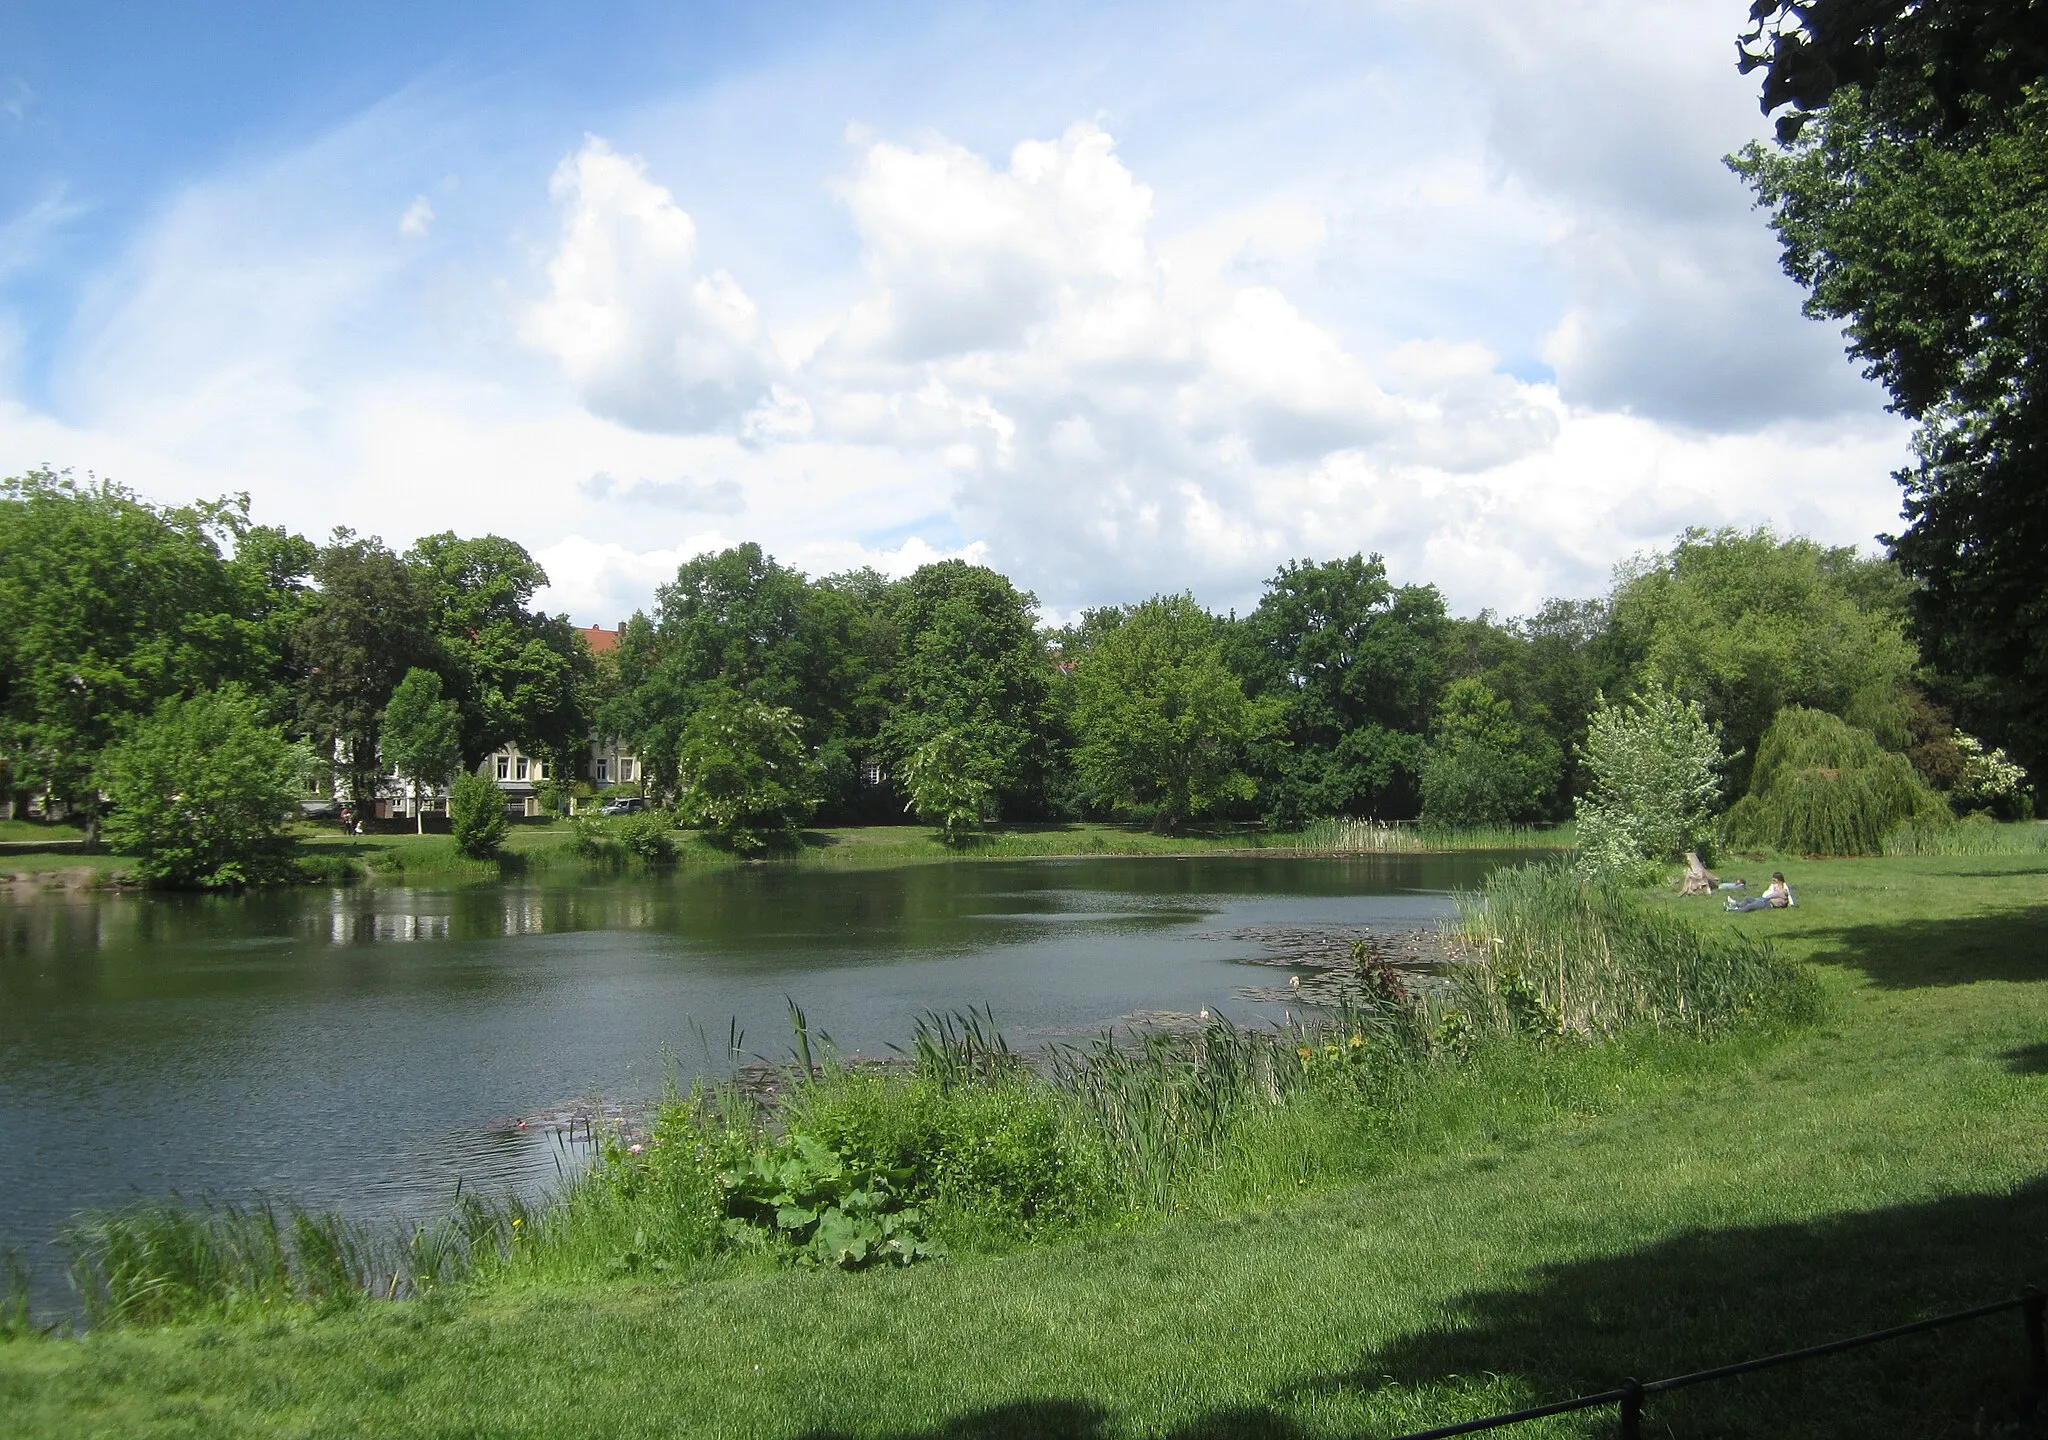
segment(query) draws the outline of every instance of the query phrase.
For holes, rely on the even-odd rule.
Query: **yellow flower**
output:
[[[1361,1047],[1363,1043],[1362,1036],[1355,1034],[1350,1037],[1349,1044],[1353,1049]]]

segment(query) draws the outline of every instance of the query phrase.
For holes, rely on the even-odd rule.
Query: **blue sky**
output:
[[[318,534],[342,522],[402,544],[438,528],[511,534],[549,565],[552,603],[585,621],[618,619],[695,550],[751,537],[812,572],[968,554],[1036,589],[1050,614],[1187,587],[1212,606],[1244,606],[1283,559],[1378,549],[1400,578],[1438,580],[1458,609],[1527,610],[1546,594],[1596,592],[1614,563],[1690,524],[1763,523],[1860,544],[1893,521],[1903,432],[1776,268],[1774,244],[1718,158],[1765,127],[1729,59],[1742,5],[1458,0],[1341,5],[667,6],[64,6],[31,2],[0,13],[0,474],[42,464],[98,471],[164,500],[248,489],[260,516]]]

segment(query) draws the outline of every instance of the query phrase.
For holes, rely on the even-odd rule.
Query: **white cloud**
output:
[[[432,204],[425,195],[417,195],[409,204],[398,221],[398,233],[406,239],[423,239],[430,233],[436,216]]]
[[[726,428],[768,392],[773,370],[756,306],[729,273],[698,273],[695,224],[665,188],[648,180],[641,160],[620,156],[604,141],[591,136],[578,153],[560,162],[549,191],[566,212],[560,244],[548,267],[549,295],[533,308],[522,331],[527,342],[554,356],[592,410],[638,428],[696,434]]]

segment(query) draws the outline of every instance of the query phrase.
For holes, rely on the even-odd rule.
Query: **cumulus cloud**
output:
[[[561,240],[548,269],[549,293],[529,313],[522,333],[527,342],[553,356],[591,410],[640,429],[689,433],[718,431],[732,425],[768,391],[775,371],[756,305],[726,270],[699,273],[695,223],[665,188],[649,180],[642,161],[620,155],[594,136],[556,168],[549,192],[565,212]]]
[[[429,234],[436,217],[432,204],[425,195],[419,195],[413,199],[402,214],[398,223],[399,234],[406,239],[423,239]]]

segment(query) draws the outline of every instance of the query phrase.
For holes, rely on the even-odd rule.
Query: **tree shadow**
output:
[[[1518,1287],[1471,1291],[1450,1301],[1447,1323],[1364,1352],[1350,1370],[1301,1382],[1275,1395],[1283,1404],[1350,1396],[1363,1400],[1388,1387],[1429,1388],[1459,1377],[1502,1375],[1526,1379],[1533,1404],[1604,1390],[1631,1376],[1648,1381],[1800,1348],[2006,1298],[2048,1277],[2048,1183],[2037,1179],[2009,1194],[1966,1196],[1800,1223],[1685,1233],[1640,1251],[1544,1267]],[[2015,1311],[1896,1341],[1657,1397],[1650,1404],[1651,1434],[1842,1436],[2039,1433],[2020,1421],[2030,1403],[2023,1321]],[[1609,1412],[1589,1431],[1606,1434]]]
[[[2010,1072],[2016,1074],[2048,1074],[2048,1041],[2028,1046],[2018,1047],[2003,1053],[2000,1058],[2005,1061]]]
[[[1990,914],[1943,920],[1915,920],[1849,927],[1820,933],[1836,946],[1815,956],[1816,960],[1860,969],[1877,986],[1892,989],[1943,987],[1988,980],[2021,983],[2048,981],[2048,906],[2036,906]]]
[[[894,1432],[886,1440],[1104,1440],[1117,1430],[1111,1412],[1095,1402],[1062,1398],[1030,1398],[963,1413],[925,1430]],[[1298,1425],[1267,1406],[1218,1410],[1165,1433],[1165,1440],[1297,1440],[1303,1433]],[[804,1432],[797,1440],[851,1440],[850,1432],[829,1429]]]

